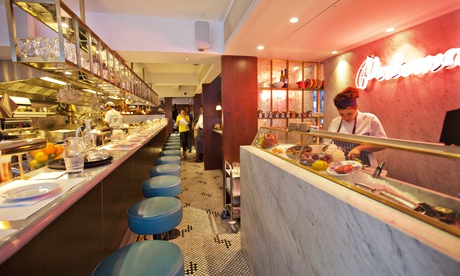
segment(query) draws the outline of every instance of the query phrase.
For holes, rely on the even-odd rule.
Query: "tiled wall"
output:
[[[378,116],[386,130],[388,137],[393,138],[438,143],[446,111],[460,108],[460,67],[456,67],[450,70],[442,69],[436,73],[432,72],[379,82],[375,80],[370,81],[366,89],[362,90],[358,102],[360,111],[373,113]],[[378,56],[384,66],[389,65],[397,53],[404,53],[404,60],[409,60],[445,52],[451,48],[460,47],[460,9],[454,12],[402,31],[339,55],[324,62],[325,74],[325,110],[324,115],[326,128],[331,120],[338,115],[333,103],[333,97],[345,87],[355,85],[355,79],[358,69],[368,55]],[[391,150],[387,150],[377,153],[378,161],[385,161],[389,176],[457,197],[460,192],[459,180],[460,174],[460,162],[447,159]]]

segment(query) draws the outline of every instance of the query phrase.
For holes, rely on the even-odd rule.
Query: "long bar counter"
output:
[[[460,238],[356,192],[318,175],[278,158],[271,154],[252,146],[245,146],[240,149],[241,159],[241,229],[242,251],[254,275],[457,275],[460,270]]]
[[[17,229],[14,233],[0,240],[0,274],[5,275],[83,275],[89,275],[97,264],[106,256],[117,249],[125,238],[127,229],[126,210],[129,206],[142,198],[140,183],[145,179],[149,178],[149,170],[158,156],[166,138],[166,129],[167,123],[163,121],[150,129],[146,130],[150,135],[142,141],[138,147],[130,150],[110,150],[109,152],[113,159],[111,163],[99,167],[85,168],[82,182],[55,200],[26,219],[22,220],[3,222],[8,228]],[[46,167],[32,172],[25,176],[31,177],[40,173],[57,171]]]

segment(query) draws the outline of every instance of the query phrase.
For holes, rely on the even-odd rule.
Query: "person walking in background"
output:
[[[200,113],[197,118],[195,126],[195,130],[197,134],[196,139],[196,155],[195,162],[203,162],[204,153],[203,148],[203,109],[204,108],[200,107]]]
[[[192,147],[194,143],[194,134],[193,125],[194,117],[192,112],[189,107],[185,107],[186,114],[189,116],[189,126],[188,145],[188,152],[191,153]]]
[[[173,132],[177,132],[177,125],[176,118],[177,118],[179,114],[178,113],[177,106],[178,105],[174,104],[172,109],[172,113],[173,127]]]
[[[188,116],[185,111],[186,110],[181,110],[179,115],[177,116],[176,121],[176,125],[178,128],[180,134],[180,138],[181,144],[183,151],[183,158],[187,158],[188,139],[189,129],[189,124],[190,120]]]

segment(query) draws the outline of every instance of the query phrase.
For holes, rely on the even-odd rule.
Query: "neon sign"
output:
[[[439,53],[435,56],[429,55],[425,57],[407,61],[403,61],[403,54],[397,53],[390,65],[386,66],[382,66],[379,57],[369,55],[359,68],[356,76],[355,83],[356,87],[360,89],[365,89],[367,86],[370,80],[375,79],[379,81],[394,79],[411,75],[425,74],[429,72],[437,72],[444,68],[447,69],[451,69],[457,66],[460,66],[460,48],[452,48],[443,53]]]

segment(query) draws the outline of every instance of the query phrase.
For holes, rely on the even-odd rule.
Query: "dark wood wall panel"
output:
[[[221,123],[221,111],[217,111],[215,108],[217,104],[221,102],[221,78],[219,77],[209,84],[205,84],[202,86],[203,94],[203,107],[204,141],[204,170],[223,169],[222,150],[222,142],[217,140],[223,137],[215,136],[212,130],[215,124]]]
[[[236,162],[240,160],[239,149],[240,145],[250,145],[258,129],[257,114],[258,105],[257,74],[257,57],[228,56],[222,56],[222,90],[223,134],[223,157],[226,162]]]
[[[176,118],[172,118],[172,98],[170,97],[165,97],[164,99],[165,103],[164,101],[165,118],[169,119],[168,120],[168,126],[166,129],[166,134],[168,138],[173,131],[173,119],[175,120]]]

